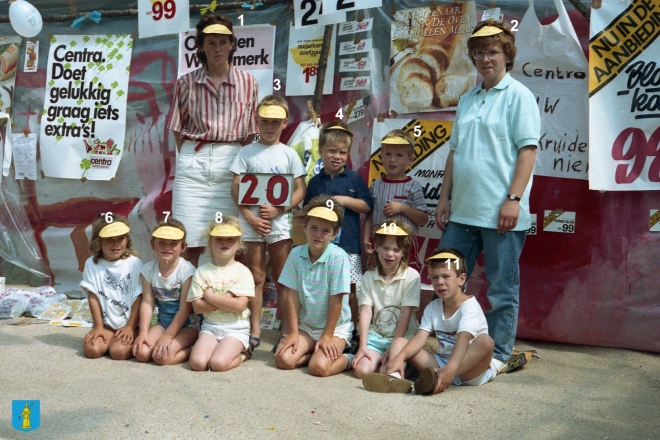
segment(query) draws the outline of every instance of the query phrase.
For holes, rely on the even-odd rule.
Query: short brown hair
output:
[[[458,266],[456,266],[456,259],[449,258],[428,260],[429,269],[436,269],[445,266],[453,269],[457,276],[461,276],[462,274],[467,273],[466,264],[465,258],[462,253],[455,249],[451,248],[444,248],[436,251],[434,255],[439,254],[445,252],[455,254],[458,258]]]
[[[231,46],[230,53],[228,57],[229,64],[232,62],[233,55],[237,49],[237,39],[233,31],[233,26],[230,19],[220,14],[205,14],[199,21],[196,26],[196,34],[195,41],[197,49],[197,58],[203,65],[207,66],[207,59],[205,54],[202,49],[206,35],[203,31],[208,25],[219,24],[226,26],[232,33],[232,35],[228,35]]]
[[[491,18],[483,22],[481,22],[473,29],[472,35],[485,26],[492,26],[503,30],[503,32],[495,35],[479,37],[472,37],[468,39],[468,54],[473,64],[476,64],[473,55],[473,49],[482,49],[487,47],[494,43],[501,43],[504,54],[510,61],[506,63],[506,72],[511,71],[514,65],[514,61],[517,53],[517,49],[515,45],[515,36],[508,24],[499,22]]]
[[[185,227],[182,222],[179,221],[170,216],[167,221],[159,222],[152,233],[156,231],[159,227],[169,226],[178,229],[182,231],[184,235],[180,241],[183,246],[186,242],[186,231]],[[152,246],[156,238],[152,236],[151,240]]]
[[[403,255],[397,272],[404,270],[408,267],[408,263],[410,256],[410,252],[414,239],[414,233],[410,225],[397,219],[389,218],[385,220],[386,227],[393,223],[397,227],[402,229],[409,235],[403,236],[395,236],[397,245],[402,251]],[[367,262],[367,267],[372,268],[377,268],[379,275],[383,276],[384,272],[382,265],[376,251],[369,255]],[[382,246],[388,236],[384,234],[374,234],[374,241],[377,246]],[[380,228],[377,224],[375,228]]]
[[[404,139],[408,142],[409,146],[410,155],[414,155],[414,141],[410,134],[404,130],[398,129],[394,129],[385,135],[381,140],[381,142],[389,137],[399,137]],[[381,152],[382,150],[382,146],[387,144],[381,144]]]
[[[319,207],[323,207],[327,208],[326,204],[328,200],[332,200],[332,196],[326,194],[322,194],[312,198],[306,206],[308,212],[312,209]],[[344,214],[344,208],[342,204],[333,200],[333,210],[339,219],[335,222],[334,229],[336,231],[342,227]],[[305,225],[308,219],[306,216],[304,221]]]
[[[285,99],[278,95],[271,94],[266,96],[260,100],[257,106],[257,113],[258,115],[259,108],[263,106],[272,105],[281,107],[285,110],[288,120],[289,113],[289,109],[288,104]]]
[[[119,222],[123,223],[130,227],[129,223],[125,217],[119,214],[113,213],[101,213],[97,215],[92,224],[92,234],[88,250],[92,253],[93,260],[94,264],[98,264],[99,259],[103,258],[103,254],[101,244],[102,239],[99,235],[101,229],[107,225]],[[132,242],[130,235],[126,234],[127,239],[126,250],[120,257],[120,259],[125,259],[132,255],[137,255],[136,251],[132,249]],[[109,222],[106,221],[109,216],[113,220]]]
[[[325,148],[325,146],[329,143],[333,144],[341,142],[345,142],[349,151],[351,147],[353,135],[347,124],[339,120],[324,123],[320,130],[319,141],[319,149]],[[341,127],[345,130],[339,129],[331,129],[334,127]]]

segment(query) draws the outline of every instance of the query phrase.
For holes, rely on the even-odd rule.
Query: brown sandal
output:
[[[414,382],[415,393],[418,395],[429,395],[433,393],[437,384],[438,380],[438,373],[432,368],[425,368],[421,373],[418,379]]]

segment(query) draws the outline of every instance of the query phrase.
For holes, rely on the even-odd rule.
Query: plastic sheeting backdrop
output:
[[[588,190],[588,181],[535,176],[531,199],[531,212],[542,213],[544,209],[560,208],[577,212],[574,234],[541,233],[528,237],[521,259],[519,337],[582,344],[660,351],[660,301],[658,259],[660,235],[648,232],[649,209],[660,207],[660,195],[655,191],[601,193]],[[146,261],[150,260],[149,231],[170,207],[175,160],[174,138],[164,127],[177,75],[178,35],[135,40],[130,75],[124,158],[113,182],[42,178],[35,181],[15,181],[12,174],[2,179],[0,214],[0,269],[10,283],[54,284],[58,291],[75,295],[87,253],[91,222],[98,213],[110,211],[129,216],[134,242]],[[351,124],[357,135],[351,156],[354,166],[366,179],[374,117],[389,110],[389,42],[392,10],[428,6],[427,2],[386,2],[382,8],[348,13],[347,20],[356,20],[359,14],[374,18],[371,92],[339,92],[339,75],[335,74],[334,93],[323,97],[322,121],[333,119],[338,109],[357,99],[371,95],[365,118]],[[38,73],[25,74],[19,66],[13,102],[14,134],[27,129],[38,134],[44,95],[49,42],[47,36],[53,34],[137,33],[137,18],[103,18],[99,25],[86,20],[79,29],[70,29],[70,23],[45,23],[40,37]],[[274,73],[284,87],[276,93],[282,94],[296,84],[285,84],[289,26],[294,14],[283,4],[244,13],[244,24],[277,23]],[[299,121],[307,119],[307,97],[287,98],[292,109],[290,124],[282,138],[286,141]],[[469,284],[469,290],[487,308],[485,275],[481,258]],[[498,2],[507,21],[522,18],[527,8],[527,2]],[[573,10],[569,14],[584,49],[588,43],[588,22]],[[543,23],[550,23],[556,14],[552,1],[536,1],[536,11]],[[428,119],[453,119],[453,111],[404,116]],[[36,4],[43,16],[69,12],[60,7]],[[79,10],[103,9],[97,2],[78,2]],[[107,9],[136,8],[135,3],[113,2]],[[15,35],[9,24],[2,24],[0,35]],[[477,18],[492,3],[477,2]],[[238,24],[236,11],[225,13]],[[191,29],[200,15],[191,13]],[[23,67],[24,45],[18,65]]]

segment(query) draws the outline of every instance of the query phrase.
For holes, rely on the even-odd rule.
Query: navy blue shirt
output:
[[[312,198],[318,195],[326,194],[333,196],[338,195],[351,197],[361,199],[368,205],[371,211],[373,208],[373,199],[370,190],[360,175],[346,166],[343,171],[337,174],[333,178],[329,175],[323,169],[308,182],[307,192],[302,206],[307,205]],[[361,254],[360,214],[348,208],[344,208],[344,214],[343,225],[340,232],[338,246],[348,253]]]

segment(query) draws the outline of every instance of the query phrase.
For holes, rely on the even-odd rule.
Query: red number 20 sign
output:
[[[287,174],[243,174],[240,179],[239,196],[239,204],[244,205],[261,205],[266,204],[274,206],[290,206],[293,186],[293,175]]]

